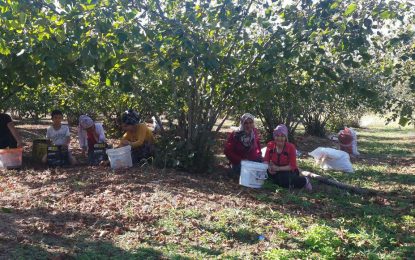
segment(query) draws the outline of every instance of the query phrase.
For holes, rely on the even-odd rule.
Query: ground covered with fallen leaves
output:
[[[299,136],[298,145],[303,154],[299,161],[300,167],[342,182],[377,192],[370,195],[358,195],[313,181],[313,191],[309,193],[302,190],[287,190],[268,183],[260,190],[241,187],[236,181],[227,179],[224,168],[220,168],[209,175],[199,175],[154,167],[150,165],[117,171],[104,167],[77,166],[69,168],[50,169],[28,165],[20,170],[1,170],[0,175],[0,259],[221,259],[389,259],[409,259],[415,257],[415,133],[413,128],[381,127],[358,129],[361,157],[353,159],[354,173],[324,172],[316,167],[306,153],[322,144],[336,146],[331,141],[304,136]],[[32,128],[22,124],[20,128],[27,141],[42,134],[45,127]],[[29,156],[30,148],[26,148],[25,155]]]

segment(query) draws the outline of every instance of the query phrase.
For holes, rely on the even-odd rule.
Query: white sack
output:
[[[319,147],[313,151],[308,154],[315,158],[315,163],[319,165],[321,169],[328,170],[333,170],[346,172],[353,173],[354,171],[351,163],[349,153],[331,148]]]

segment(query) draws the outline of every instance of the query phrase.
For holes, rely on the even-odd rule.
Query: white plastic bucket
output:
[[[265,179],[267,179],[267,173],[268,165],[266,164],[250,161],[243,160],[242,162],[241,160],[241,171],[239,183],[240,185],[253,188],[261,188],[264,183]]]
[[[21,148],[14,148],[10,149],[0,149],[0,168],[20,168],[22,164],[22,153],[23,149]]]
[[[127,168],[132,167],[132,164],[131,151],[131,147],[130,145],[119,148],[113,149],[107,149],[106,152],[108,156],[112,170],[113,169]]]

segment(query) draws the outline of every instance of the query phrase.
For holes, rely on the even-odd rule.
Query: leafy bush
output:
[[[176,135],[175,131],[171,130],[166,132],[161,136],[157,139],[155,156],[154,163],[157,167],[164,168],[174,168],[182,170],[189,170],[199,172],[205,171],[210,169],[210,165],[213,165],[213,161],[214,157],[212,152],[209,150],[202,154],[194,149],[190,149],[186,147],[187,143],[183,137]]]
[[[343,109],[339,110],[331,116],[328,120],[326,125],[326,129],[332,132],[337,132],[343,129],[347,126],[348,127],[353,127],[355,128],[360,127],[359,123],[362,116],[364,115],[365,111],[363,108],[358,108],[354,110],[347,109]]]

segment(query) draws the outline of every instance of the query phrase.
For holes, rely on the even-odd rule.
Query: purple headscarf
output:
[[[273,133],[273,137],[274,139],[277,135],[282,134],[286,137],[287,141],[288,139],[288,131],[287,127],[283,124],[278,125],[274,130]]]

